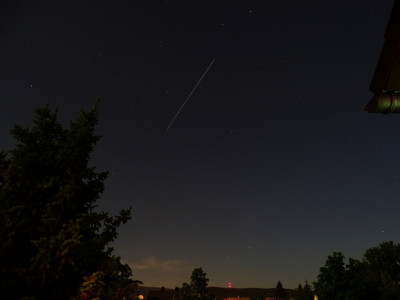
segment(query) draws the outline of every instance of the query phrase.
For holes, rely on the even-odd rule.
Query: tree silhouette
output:
[[[300,284],[299,284],[297,289],[295,289],[294,294],[294,299],[297,300],[313,300],[314,298],[314,294],[312,290],[310,284],[309,286],[307,279],[304,286],[303,286]]]
[[[0,230],[0,287],[2,299],[20,299],[26,297],[33,299],[68,299],[79,295],[84,282],[92,280],[93,286],[101,286],[102,280],[112,295],[112,289],[120,289],[137,283],[130,279],[131,271],[128,265],[121,264],[120,260],[112,254],[113,248],[107,245],[117,237],[117,227],[131,219],[130,210],[121,210],[118,216],[109,216],[107,212],[96,210],[95,203],[104,189],[104,181],[107,177],[107,172],[96,172],[94,167],[89,166],[90,155],[99,139],[95,132],[97,121],[97,105],[91,111],[83,112],[66,130],[57,120],[57,109],[53,113],[47,105],[36,110],[35,119],[31,128],[23,128],[17,125],[10,131],[17,141],[16,149],[0,152]]]
[[[359,260],[350,258],[348,264],[344,266],[344,256],[339,252],[334,252],[327,260],[324,267],[320,268],[317,282],[314,283],[314,289],[316,294],[320,300],[352,299],[356,300],[381,299],[389,299],[400,300],[400,266],[398,263],[400,260],[400,244],[396,244],[390,241],[382,243],[377,247],[367,249],[362,260]]]
[[[314,288],[316,293],[320,299],[335,300],[344,299],[345,292],[346,288],[346,281],[344,261],[344,255],[340,252],[334,252],[332,255],[328,256],[325,266],[320,268],[320,272],[318,276],[318,281],[314,284]]]
[[[175,288],[174,298],[181,300],[196,300],[194,299],[209,300],[214,299],[213,295],[208,295],[207,288],[209,279],[205,276],[207,275],[202,268],[195,268],[192,272],[191,276],[191,280],[189,284],[185,282],[182,284],[181,288]]]
[[[279,280],[278,282],[275,289],[274,294],[275,299],[287,299],[288,297],[287,293],[283,288],[282,284]]]

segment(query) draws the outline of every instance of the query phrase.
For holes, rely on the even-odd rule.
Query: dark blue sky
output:
[[[103,137],[94,153],[92,162],[99,170],[110,170],[105,192],[99,203],[101,208],[114,212],[133,205],[133,221],[122,228],[114,249],[133,269],[135,277],[146,285],[174,287],[189,279],[192,268],[202,266],[209,277],[211,286],[226,286],[230,280],[233,287],[273,287],[279,279],[284,287],[293,288],[306,279],[313,281],[328,255],[335,251],[342,251],[346,257],[360,258],[366,249],[388,240],[398,241],[400,230],[399,115],[367,114],[363,109],[373,95],[368,89],[384,41],[383,37],[393,2],[380,0],[328,1],[161,1],[39,2],[27,4],[0,4],[0,149],[11,149],[15,143],[8,131],[15,124],[30,126],[35,108],[49,101],[52,107],[59,107],[59,117],[65,124],[76,117],[81,109],[90,109],[96,98],[100,98],[98,133]],[[168,131],[165,129],[213,59],[213,65]]]

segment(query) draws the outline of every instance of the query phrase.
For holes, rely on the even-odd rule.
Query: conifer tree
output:
[[[98,172],[90,164],[90,155],[99,139],[95,132],[97,121],[97,105],[90,111],[81,113],[77,120],[69,124],[69,128],[64,128],[57,120],[57,110],[51,111],[48,104],[36,110],[35,119],[31,128],[23,128],[17,125],[10,132],[18,142],[14,150],[0,152],[0,225],[0,287],[2,299],[69,299],[80,296],[85,279],[100,277],[113,283],[111,286],[116,290],[137,283],[130,278],[132,273],[128,265],[123,265],[118,257],[113,255],[113,248],[108,245],[117,238],[117,228],[131,219],[131,209],[124,209],[116,216],[111,216],[106,212],[97,210],[95,203],[104,189],[104,182],[107,177],[107,172]],[[103,294],[112,295],[114,291],[109,288]]]
[[[283,287],[281,282],[279,280],[278,282],[275,289],[274,296],[277,299],[287,299],[288,297],[286,290]]]

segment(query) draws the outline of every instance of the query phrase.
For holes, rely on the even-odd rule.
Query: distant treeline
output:
[[[210,295],[214,295],[216,300],[222,300],[226,298],[238,297],[249,297],[253,300],[261,300],[265,298],[274,296],[275,288],[234,288],[212,287],[208,287],[207,290]],[[144,300],[172,300],[174,293],[174,289],[165,289],[152,287],[148,287],[140,286],[138,292],[144,296]],[[289,297],[293,294],[294,290],[290,289],[285,289],[289,296]]]

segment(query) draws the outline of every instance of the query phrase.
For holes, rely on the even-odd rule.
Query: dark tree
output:
[[[325,266],[321,268],[318,277],[318,281],[314,283],[315,292],[319,300],[351,299],[352,300],[370,300],[381,299],[400,300],[400,267],[399,263],[400,259],[400,245],[392,242],[385,242],[376,247],[371,248],[366,251],[362,261],[350,258],[348,264],[344,267],[344,256],[339,252],[335,252],[332,256],[328,256]]]
[[[281,282],[279,280],[278,282],[275,289],[274,294],[275,299],[287,299],[288,297],[286,290],[283,287]]]
[[[190,284],[192,288],[193,292],[193,294],[199,298],[203,298],[203,297],[207,296],[207,288],[209,279],[205,276],[208,275],[204,272],[203,272],[202,268],[197,268],[192,271]]]
[[[314,293],[312,289],[307,280],[306,280],[305,284],[303,288],[303,292],[304,298],[305,299],[311,300],[314,299]]]
[[[117,237],[117,227],[131,219],[130,210],[121,210],[118,216],[110,216],[106,212],[97,210],[95,203],[104,189],[104,182],[107,177],[107,172],[97,172],[94,167],[89,166],[90,155],[99,139],[95,132],[97,121],[97,110],[96,105],[90,112],[82,112],[76,121],[70,123],[69,128],[64,128],[57,120],[57,111],[52,112],[47,105],[36,110],[36,115],[32,128],[15,127],[10,131],[18,142],[14,150],[0,152],[0,225],[0,287],[2,299],[20,299],[25,297],[33,299],[67,299],[78,296],[85,287],[84,282],[96,278],[104,284],[104,294],[109,298],[113,292],[137,283],[130,279],[131,271],[128,265],[121,264],[118,257],[112,256],[113,248],[107,245]]]
[[[345,274],[346,278],[346,299],[363,300],[376,299],[380,299],[379,294],[378,287],[374,284],[369,275],[368,264],[364,261],[360,261],[356,259],[349,258],[349,262],[346,266],[346,270]]]
[[[344,297],[346,290],[346,281],[344,261],[344,257],[342,253],[338,252],[334,252],[331,256],[328,256],[325,266],[320,268],[320,272],[318,276],[318,281],[314,283],[314,288],[315,292],[320,300],[341,300],[346,298]]]
[[[366,265],[368,279],[370,280],[370,284],[378,288],[381,299],[400,299],[400,244],[396,244],[391,241],[379,244],[379,246],[370,248],[365,252],[363,261]]]
[[[183,282],[181,288],[176,287],[175,291],[174,298],[178,300],[192,300],[194,299],[193,290],[191,286],[191,285],[186,282]]]
[[[192,272],[191,276],[191,280],[189,284],[185,282],[182,284],[181,288],[175,288],[174,298],[181,300],[193,300],[197,299],[206,300],[214,299],[214,295],[208,295],[207,287],[209,279],[206,277],[207,273],[203,272],[202,268],[195,268]]]
[[[300,283],[296,289],[295,288],[294,295],[296,297],[293,297],[297,300],[300,299],[303,291],[303,288],[301,284]]]
[[[297,289],[295,289],[294,294],[294,299],[297,300],[313,300],[314,298],[314,293],[312,290],[310,284],[309,286],[307,279],[304,287],[300,284],[299,284]]]

